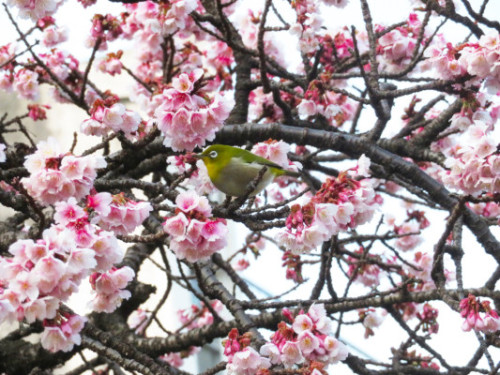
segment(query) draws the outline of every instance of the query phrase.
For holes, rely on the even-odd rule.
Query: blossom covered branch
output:
[[[87,62],[79,60],[58,0],[9,0],[4,9],[13,29],[12,42],[0,47],[0,89],[17,97],[25,110],[4,107],[0,123],[0,320],[10,333],[0,337],[0,373],[15,374],[51,370],[75,358],[85,358],[69,373],[130,371],[187,375],[186,360],[206,354],[217,338],[223,339],[217,357],[197,369],[202,374],[266,375],[295,373],[317,375],[335,373],[379,374],[498,373],[500,327],[498,281],[500,277],[500,155],[498,121],[500,114],[500,33],[492,1],[404,0],[405,13],[389,24],[379,16],[376,0],[267,1],[251,5],[238,1],[208,0],[114,1],[120,9],[104,15],[93,11],[86,34]],[[214,143],[243,147],[254,153],[250,160],[235,152],[215,166],[207,164],[198,152]],[[237,198],[227,197],[215,187],[246,179],[255,162],[260,170]],[[436,343],[452,331],[463,343],[457,356]],[[62,124],[57,113],[58,103],[74,109],[74,121]],[[33,136],[33,128],[52,127],[52,136],[40,140]],[[115,92],[114,83],[126,79],[132,83],[125,93]],[[94,0],[78,0],[72,7],[97,8]],[[271,181],[260,195],[251,192],[264,181]],[[351,8],[361,12],[357,21],[346,16]],[[58,129],[69,127],[74,138],[66,139]],[[85,300],[85,309],[74,302]]]

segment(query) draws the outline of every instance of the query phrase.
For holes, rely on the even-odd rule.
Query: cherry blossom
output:
[[[64,154],[60,151],[60,147],[54,138],[49,138],[47,141],[38,143],[36,152],[28,156],[24,164],[31,176],[21,179],[23,184],[31,196],[44,205],[51,204],[71,198],[81,199],[88,194],[97,175],[97,169],[105,167],[106,163],[103,157],[90,155],[82,157],[77,157],[70,154]]]
[[[321,304],[313,304],[306,314],[302,312],[295,317],[287,311],[282,312],[292,321],[292,327],[289,327],[285,322],[281,322],[278,326],[278,330],[272,335],[271,342],[263,345],[260,350],[261,354],[268,357],[272,364],[282,364],[287,368],[293,368],[297,365],[300,365],[306,361],[319,361],[326,364],[331,363],[335,363],[346,358],[348,353],[347,348],[339,341],[329,335],[331,332],[331,320],[327,317],[325,307]]]
[[[77,315],[68,315],[60,310],[61,302],[65,302],[78,288],[79,284],[94,271],[101,271],[91,276],[92,284],[97,294],[92,306],[98,311],[113,311],[124,298],[130,297],[130,292],[123,289],[134,276],[133,272],[128,266],[120,269],[112,268],[113,264],[122,261],[123,251],[119,247],[115,237],[90,223],[87,210],[82,208],[73,196],[66,201],[55,202],[54,224],[43,232],[42,238],[35,241],[30,239],[16,241],[9,248],[10,258],[0,257],[0,321],[16,319],[31,323],[37,320],[44,322],[45,329],[41,339],[43,347],[52,351],[68,351],[80,343],[79,332],[83,326],[85,319]],[[38,150],[46,156],[51,156],[53,152],[57,152],[57,144],[48,142]]]
[[[481,301],[473,295],[469,294],[469,296],[460,301],[460,314],[465,319],[461,328],[465,331],[469,331],[473,329],[477,331],[488,333],[493,333],[500,330],[500,319],[496,310],[491,308],[489,301]]]
[[[18,32],[17,41],[0,46],[0,88],[30,104],[19,106],[20,113],[0,115],[0,204],[9,209],[0,228],[0,324],[21,324],[21,329],[6,338],[14,342],[40,327],[42,347],[52,352],[77,350],[86,318],[71,312],[67,305],[88,281],[92,289],[88,306],[97,329],[115,333],[104,314],[117,310],[139,344],[156,341],[156,346],[130,361],[128,347],[101,342],[113,350],[99,351],[100,359],[112,360],[125,371],[151,370],[157,365],[178,368],[206,342],[227,334],[222,346],[226,359],[214,369],[237,375],[301,374],[324,375],[341,371],[331,367],[346,360],[353,372],[439,372],[439,365],[457,369],[450,359],[418,352],[426,346],[412,337],[433,337],[454,324],[428,298],[458,306],[464,331],[476,331],[469,338],[484,336],[467,370],[487,373],[495,370],[489,347],[500,330],[500,317],[493,307],[495,274],[485,277],[484,289],[469,282],[468,251],[498,262],[494,232],[500,221],[500,156],[498,138],[500,111],[500,35],[487,14],[493,2],[478,9],[462,0],[411,1],[413,9],[392,23],[369,10],[376,2],[360,1],[364,25],[351,26],[347,0],[262,2],[263,7],[230,0],[212,2],[193,0],[116,2],[108,14],[93,14],[87,32],[82,64],[68,49],[75,46],[56,12],[63,0],[7,0],[6,11]],[[301,178],[278,177],[260,197],[221,202],[203,163],[192,153],[215,142],[244,147],[286,169],[300,171]],[[386,308],[407,337],[389,360],[366,361],[363,353],[350,353],[342,341],[348,324],[367,339],[385,333]],[[71,109],[68,116],[85,116],[63,124],[75,137],[58,144],[52,137],[40,143],[34,138],[58,112],[46,111],[61,104]],[[199,301],[176,306],[172,327],[163,324],[164,302],[169,304],[179,287],[195,295]],[[245,277],[285,276],[285,288],[273,284],[269,300]],[[143,262],[150,262],[167,276],[167,282],[148,287]],[[149,337],[156,324],[175,338]],[[156,306],[148,311],[141,303],[163,295]],[[449,35],[447,19],[464,34]],[[123,91],[113,91],[127,80],[132,83]],[[96,0],[77,0],[86,9]],[[296,299],[309,287],[309,300]],[[471,233],[478,243],[469,244]],[[331,23],[331,11],[339,16]]]
[[[159,99],[159,105],[155,111],[155,117],[158,122],[158,127],[164,136],[164,145],[177,151],[182,150],[192,150],[197,146],[203,146],[206,142],[214,139],[216,131],[221,128],[233,105],[233,100],[228,96],[217,95],[210,102],[197,93],[186,91],[195,84],[199,84],[204,72],[198,69],[188,75],[184,73],[174,79],[171,88],[165,89]]]
[[[117,53],[111,53],[107,54],[106,58],[100,61],[98,65],[98,69],[102,72],[107,73],[113,76],[117,74],[121,74],[122,66],[120,59],[123,53],[120,49]]]
[[[307,204],[301,206],[297,204],[291,207],[291,213],[286,222],[286,230],[279,233],[278,238],[279,243],[285,246],[295,254],[309,252],[338,232],[364,223],[369,220],[377,205],[375,193],[369,182],[357,181],[348,177],[347,173],[342,173],[335,179],[328,179],[321,188]]]
[[[270,362],[267,358],[260,356],[258,352],[254,349],[249,346],[240,351],[235,353],[226,367],[227,373],[237,375],[251,375],[256,374],[259,370],[266,369],[270,367]]]
[[[52,15],[63,1],[59,0],[38,0],[34,1],[18,0],[9,0],[7,4],[17,7],[19,11],[20,16],[24,18],[30,18],[33,20],[37,20],[44,17]]]
[[[364,286],[371,287],[378,285],[380,281],[381,271],[380,267],[375,263],[380,260],[380,256],[375,255],[371,254],[365,254],[363,248],[359,248],[355,253],[358,257],[349,257],[350,265],[347,273],[350,277],[354,277],[355,280],[361,282]]]
[[[152,208],[151,204],[147,202],[139,202],[129,199],[122,193],[111,196],[109,193],[98,193],[98,197],[90,198],[96,215],[91,221],[98,224],[101,228],[111,231],[115,233],[124,235],[132,233],[149,215]],[[101,204],[108,201],[110,205]]]
[[[20,69],[15,76],[14,85],[14,89],[18,92],[20,96],[26,99],[33,100],[37,100],[39,93],[38,89],[39,85],[38,81],[39,77],[38,73],[31,70],[25,69]]]
[[[196,305],[191,305],[190,309],[181,309],[177,311],[177,315],[182,325],[190,328],[198,328],[203,326],[212,324],[214,319],[213,315],[207,307],[202,303],[200,307]],[[212,310],[218,313],[222,311],[223,307],[222,303],[218,300],[214,300],[210,303]]]
[[[46,27],[43,31],[42,43],[48,47],[52,47],[67,40],[67,29],[63,27],[58,27],[54,25]]]
[[[96,100],[93,105],[92,110],[92,116],[82,122],[80,129],[84,134],[98,136],[102,136],[107,134],[111,131],[116,132],[122,131],[128,136],[136,134],[141,123],[141,119],[138,113],[130,110],[126,109],[124,105],[116,102],[113,99],[108,107],[106,102],[101,100]]]
[[[167,218],[163,225],[163,230],[171,236],[170,243],[170,247],[179,259],[186,259],[192,262],[207,258],[215,252],[222,249],[226,244],[226,239],[227,229],[225,220],[221,219],[208,219],[211,215],[211,208],[206,197],[200,196],[193,191],[188,191],[179,194],[176,200],[176,215]]]
[[[77,315],[64,314],[60,316],[59,321],[53,320],[44,322],[44,331],[42,332],[41,339],[42,346],[47,350],[54,352],[59,351],[67,352],[73,349],[74,345],[80,345],[81,342],[81,338],[79,334],[83,327],[87,319]]]
[[[93,310],[99,312],[113,312],[121,303],[123,299],[128,299],[131,295],[130,291],[124,289],[129,282],[134,278],[135,274],[133,270],[129,267],[126,266],[118,269],[113,268],[105,273],[95,273],[90,276],[90,280],[92,287],[95,292],[95,295],[91,303]]]

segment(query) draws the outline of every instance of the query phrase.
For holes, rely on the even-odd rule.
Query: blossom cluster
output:
[[[469,331],[472,329],[486,333],[493,333],[500,330],[500,318],[497,311],[491,307],[489,301],[481,301],[473,295],[469,294],[468,296],[460,301],[459,307],[461,316],[465,319],[461,328],[465,331]]]
[[[493,31],[487,34],[482,35],[477,43],[469,43],[461,50],[459,60],[463,65],[468,73],[481,79],[485,79],[487,80],[486,84],[495,88],[498,89],[500,82],[500,63],[498,58],[500,55],[500,37],[498,31]]]
[[[53,48],[46,53],[39,54],[42,60],[56,77],[60,80],[68,84],[74,80],[70,76],[72,72],[78,69],[79,63],[77,59],[67,52]],[[39,77],[47,80],[51,79],[50,75],[44,71],[39,71],[43,76]],[[75,83],[70,84],[72,85],[76,93],[78,93]],[[61,97],[58,101],[65,102]],[[65,101],[68,101],[67,97]]]
[[[260,373],[271,367],[271,363],[269,359],[260,355],[254,348],[250,346],[251,340],[251,334],[247,332],[246,334],[240,335],[237,329],[233,328],[229,333],[227,339],[222,342],[224,346],[224,354],[229,359],[226,368],[228,375],[252,375]]]
[[[214,319],[213,315],[207,307],[202,303],[201,307],[193,304],[189,309],[181,309],[177,311],[177,315],[179,320],[183,327],[187,327],[188,329],[199,328],[203,326],[212,324]],[[210,302],[211,308],[217,313],[221,312],[224,306],[219,300],[214,300]]]
[[[251,152],[272,161],[285,169],[285,170],[298,172],[300,168],[300,163],[289,161],[288,154],[291,148],[289,143],[279,140],[280,141],[270,139],[266,141],[257,143],[252,148]],[[281,176],[274,179],[275,184],[271,185],[267,190],[267,197],[270,201],[274,201],[278,202],[283,201],[286,197],[297,193],[298,182],[297,179],[286,176]],[[285,190],[288,186],[291,189]],[[255,202],[258,204],[258,200]]]
[[[305,119],[318,115],[318,114],[324,117],[330,125],[338,127],[351,119],[354,112],[352,103],[346,96],[329,91],[326,91],[322,82],[318,80],[311,83],[308,89],[304,94],[304,98],[297,107],[297,110],[300,118]]]
[[[197,93],[203,77],[203,71],[198,69],[189,74],[183,73],[172,80],[172,87],[164,90],[160,97],[154,99],[160,103],[156,109],[154,115],[158,123],[158,127],[164,136],[164,145],[176,151],[187,150],[191,151],[197,146],[203,146],[207,140],[211,141],[215,138],[215,134],[222,126],[233,106],[233,99],[217,93],[211,101]]]
[[[185,30],[192,22],[188,15],[198,7],[198,2],[195,0],[174,0],[166,4],[155,4],[154,2],[148,1],[143,4],[128,4],[127,8],[130,14],[124,27],[126,33],[129,35],[135,32],[138,34],[138,38],[145,42],[149,42],[149,48],[154,51],[157,47],[161,47],[155,43],[162,43],[157,40],[153,42],[152,38],[159,39],[158,36],[166,37],[174,33],[179,30]]]
[[[47,47],[52,47],[67,40],[67,30],[64,26],[60,27],[57,26],[55,20],[52,16],[48,16],[38,19],[37,24],[38,28],[43,31],[42,40],[42,44]]]
[[[437,333],[439,329],[439,325],[437,321],[438,314],[438,310],[427,303],[423,305],[423,306],[421,311],[416,314],[417,318],[421,321],[421,326],[423,331],[432,334]]]
[[[53,47],[67,40],[67,29],[63,27],[58,27],[55,25],[51,25],[43,29],[42,43],[47,47]]]
[[[274,102],[272,93],[265,93],[263,87],[258,87],[250,92],[249,99],[248,119],[255,122],[270,123],[279,121],[283,117],[283,113],[280,107],[277,106]],[[293,100],[294,96],[288,94],[288,98]],[[285,95],[282,92],[282,99]]]
[[[135,201],[126,197],[124,193],[112,195],[106,192],[91,195],[87,197],[87,207],[93,210],[95,214],[92,219],[92,223],[97,223],[101,228],[112,232],[119,235],[126,235],[132,233],[149,215],[153,208],[149,202]]]
[[[80,127],[81,132],[86,135],[103,136],[107,135],[110,131],[115,132],[121,131],[130,136],[138,131],[141,120],[139,114],[134,111],[128,110],[122,103],[115,103],[111,104],[114,100],[109,104],[102,100],[98,99],[93,104],[90,118],[83,121]]]
[[[388,224],[392,224],[394,228],[394,233],[401,237],[395,240],[395,246],[400,250],[406,252],[415,249],[422,241],[421,230],[427,228],[430,224],[423,211],[415,210],[407,210],[407,218],[402,224],[396,224],[392,215],[388,215],[387,222]]]
[[[449,149],[449,156],[444,163],[448,169],[441,174],[442,181],[447,185],[463,191],[468,194],[477,195],[484,193],[493,193],[500,192],[500,156],[497,152],[497,142],[495,137],[484,122],[477,120],[467,128],[467,129],[460,137],[456,146]]]
[[[467,204],[468,207],[473,211],[478,214],[488,218],[490,217],[493,218],[500,218],[500,204],[496,202],[487,202],[485,203]]]
[[[293,165],[288,158],[288,152],[290,152],[290,145],[282,140],[277,141],[272,139],[264,142],[256,143],[253,147],[251,151],[253,153],[269,160],[279,165],[284,168],[288,169]]]
[[[207,258],[217,251],[222,249],[226,244],[226,239],[227,229],[225,220],[220,218],[210,219],[212,215],[211,208],[207,198],[199,195],[193,191],[186,191],[179,194],[176,199],[176,206],[175,215],[167,218],[163,225],[164,231],[170,235],[170,247],[179,259],[186,259],[192,262]]]
[[[112,76],[116,74],[121,74],[121,72],[123,65],[120,60],[122,56],[123,52],[121,50],[116,53],[111,53],[107,54],[105,58],[99,61],[97,68],[102,72],[109,74]]]
[[[286,221],[286,229],[278,234],[278,243],[288,249],[294,254],[309,252],[340,231],[355,227],[366,222],[371,218],[379,200],[374,191],[368,179],[358,180],[352,178],[345,172],[341,172],[337,178],[329,178],[307,204],[303,205],[296,204],[291,207],[291,212]]]
[[[45,52],[37,54],[39,58],[45,65],[46,69],[40,69],[32,65],[18,60],[15,54],[17,46],[13,43],[0,47],[0,64],[3,74],[0,75],[0,88],[7,91],[14,89],[21,98],[29,100],[38,100],[39,96],[39,88],[41,83],[51,83],[55,80],[58,80],[65,85],[65,90],[58,88],[59,84],[53,85],[50,89],[55,99],[60,102],[70,102],[68,90],[72,92],[76,95],[80,95],[81,91],[82,80],[75,79],[75,75],[78,76],[84,74],[78,70],[79,62],[75,57],[64,51],[52,47],[64,41],[66,37],[65,30],[56,26],[52,17],[47,16],[38,20],[37,25],[43,32],[42,38],[43,44],[48,48]],[[87,103],[92,103],[95,92],[90,86],[87,86],[84,98]]]
[[[104,273],[96,272],[90,275],[90,281],[92,288],[95,292],[95,296],[91,302],[91,306],[94,311],[111,313],[120,305],[122,300],[131,298],[131,292],[124,289],[129,282],[134,278],[134,273],[132,269],[128,267],[123,267],[119,269],[114,267]]]
[[[284,314],[292,323],[291,327],[282,321],[278,326],[278,329],[272,336],[271,342],[263,345],[260,350],[261,354],[269,357],[272,364],[283,364],[287,369],[306,362],[318,361],[327,364],[332,364],[346,359],[348,354],[346,346],[340,341],[331,336],[332,321],[326,314],[325,306],[321,304],[315,304],[310,307],[307,313],[301,312],[294,318],[289,311],[284,310]]]
[[[381,64],[380,69],[391,71],[400,70],[411,61],[414,51],[417,46],[417,39],[421,31],[421,23],[416,13],[411,13],[407,21],[406,25],[398,27],[384,33],[378,40],[377,50],[379,63]],[[384,31],[382,27],[381,29],[376,31]]]
[[[227,370],[229,374],[242,375],[249,375],[260,373],[274,365],[282,365],[287,369],[317,367],[321,369],[327,365],[347,359],[348,351],[344,344],[330,335],[331,331],[331,319],[327,317],[324,305],[318,304],[311,306],[307,313],[301,312],[295,317],[287,309],[283,310],[283,314],[292,322],[291,327],[282,321],[278,326],[278,330],[271,336],[271,341],[261,346],[260,353],[250,346],[251,338],[250,334],[239,335],[238,331],[234,329],[229,333],[228,338],[223,342],[224,348],[224,353],[228,358]],[[323,373],[319,370],[318,374]]]
[[[289,251],[285,251],[282,257],[282,266],[286,268],[286,279],[290,279],[297,283],[302,283],[304,279],[302,273],[302,263],[300,255],[296,255]]]
[[[22,68],[16,72],[13,78],[14,83],[13,86],[18,93],[21,97],[30,100],[34,100],[38,99],[39,93],[38,89],[39,85],[38,81],[39,77],[38,73],[28,69]]]
[[[58,351],[63,351],[67,352],[72,350],[75,345],[80,345],[81,339],[80,333],[84,326],[87,320],[86,318],[78,315],[72,315],[69,313],[66,312],[58,314],[57,319],[50,320],[46,320],[43,322],[44,330],[41,335],[41,343],[44,348],[53,352]]]
[[[377,264],[381,256],[365,253],[365,248],[361,247],[354,252],[355,256],[351,256],[348,258],[349,266],[347,274],[350,278],[354,278],[354,281],[360,282],[367,287],[373,287],[379,285],[381,270]]]
[[[59,6],[64,1],[58,0],[32,1],[28,0],[9,0],[7,3],[18,8],[20,16],[24,18],[29,18],[35,21],[41,18],[45,17],[50,16],[55,13]]]
[[[464,76],[468,74],[476,79],[469,83],[479,83],[484,80],[486,87],[495,91],[500,87],[500,64],[497,59],[500,54],[500,37],[498,31],[493,31],[480,37],[478,42],[471,42],[456,46],[446,42],[441,34],[440,42],[435,44],[429,48],[428,58],[424,65],[434,67],[440,76],[445,79],[449,79]]]
[[[302,53],[309,54],[313,54],[318,46],[320,41],[318,37],[319,36],[321,27],[323,23],[323,19],[320,14],[318,2],[309,0],[304,0],[300,1],[293,2],[293,8],[297,16],[295,23],[291,25],[289,33],[299,38],[299,48]]]
[[[165,3],[158,3],[147,1],[125,5],[128,13],[123,19],[121,26],[123,32],[122,37],[135,40],[136,55],[140,63],[134,72],[141,80],[150,84],[161,86],[162,80],[163,43],[165,39],[169,38],[169,34],[176,32],[176,39],[171,38],[172,43],[185,36],[197,35],[193,22],[189,15],[198,5],[197,0],[176,0]],[[176,47],[178,51],[173,58],[175,64],[182,63],[183,67],[187,67],[195,57],[191,56],[179,56],[182,49],[180,42]],[[149,93],[143,93],[149,100]],[[200,67],[199,62],[195,67]]]
[[[45,120],[47,117],[46,110],[52,108],[48,105],[47,105],[28,104],[27,109],[28,107],[28,117],[29,117],[34,121]]]
[[[117,18],[110,14],[103,15],[99,14],[95,14],[92,20],[92,25],[89,36],[86,42],[88,47],[93,47],[99,40],[101,50],[106,49],[108,41],[112,41],[118,38],[123,32],[121,24],[120,19]]]
[[[37,149],[34,153],[27,156],[24,165],[30,174],[29,177],[22,178],[21,181],[30,195],[43,205],[53,204],[56,202],[68,200],[69,198],[73,197],[79,200],[88,195],[93,185],[93,182],[97,175],[97,169],[106,167],[106,162],[102,156],[90,155],[82,157],[78,157],[69,153],[63,154],[57,141],[53,138],[49,138],[47,141],[43,141],[38,144]]]
[[[134,276],[134,272],[129,268],[115,269],[111,267],[122,260],[124,254],[113,234],[90,223],[89,210],[79,206],[74,198],[70,198],[66,201],[55,203],[54,224],[43,232],[41,240],[19,240],[9,247],[10,258],[0,258],[0,322],[6,320],[25,320],[29,323],[39,320],[44,322],[46,332],[42,336],[42,345],[50,351],[69,350],[80,339],[76,336],[83,325],[82,318],[71,316],[59,311],[60,305],[76,292],[81,281],[94,272],[99,272],[92,278],[97,295],[92,304],[95,311],[112,311],[120,304],[122,299],[130,297],[130,293],[121,291]]]

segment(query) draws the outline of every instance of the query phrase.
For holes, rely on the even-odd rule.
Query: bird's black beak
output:
[[[192,154],[193,157],[199,159],[203,159],[204,155],[200,153],[198,154]]]

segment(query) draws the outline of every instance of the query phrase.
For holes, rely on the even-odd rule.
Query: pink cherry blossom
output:
[[[113,312],[121,303],[123,299],[128,299],[131,295],[129,291],[124,289],[129,282],[134,278],[135,274],[130,267],[126,266],[118,269],[114,268],[105,273],[95,273],[91,275],[91,284],[95,292],[95,296],[91,303],[93,309],[98,312]]]
[[[137,112],[129,110],[121,103],[115,102],[109,105],[101,100],[96,100],[93,105],[90,118],[83,121],[80,126],[80,129],[84,134],[89,135],[102,136],[108,134],[110,131],[117,132],[123,131],[128,138],[133,137],[137,132],[141,123],[141,118]]]
[[[306,204],[301,206],[297,204],[291,207],[291,213],[286,222],[286,229],[277,234],[278,243],[285,246],[295,254],[309,252],[338,232],[357,225],[362,224],[370,219],[377,205],[377,198],[369,182],[355,181],[348,177],[347,173],[343,173],[336,179],[328,179],[312,199]]]
[[[26,177],[21,180],[28,191],[36,200],[45,205],[67,200],[72,197],[78,200],[87,195],[92,187],[93,181],[97,175],[96,169],[103,168],[106,164],[103,157],[90,155],[82,157],[76,157],[72,155],[65,155],[60,152],[59,144],[52,137],[46,142],[40,143],[36,152],[28,156],[24,164],[27,169],[30,173],[30,177]]]
[[[324,346],[327,351],[328,359],[330,363],[336,363],[342,361],[346,359],[349,353],[347,347],[341,342],[332,337],[329,336],[324,339]]]
[[[260,354],[264,356],[269,358],[270,362],[273,364],[280,364],[281,362],[281,355],[280,351],[277,346],[273,343],[265,343],[260,349]]]
[[[298,334],[302,333],[304,331],[308,331],[312,329],[313,327],[313,322],[309,316],[302,314],[296,317],[293,323],[292,327],[294,331]]]
[[[192,74],[188,75],[183,73],[173,81],[174,88],[164,90],[160,99],[160,104],[155,111],[155,117],[158,122],[158,127],[164,135],[164,145],[175,150],[191,150],[198,146],[203,146],[207,140],[213,140],[215,136],[215,132],[220,129],[224,121],[227,117],[233,105],[233,100],[228,95],[224,96],[218,95],[209,101],[194,93],[191,93],[192,87],[201,77],[201,71],[195,70]]]
[[[320,342],[318,338],[309,330],[304,330],[298,334],[297,341],[298,339],[298,344],[304,356],[306,356],[310,354],[315,350],[319,348],[320,344]]]
[[[38,89],[38,80],[39,76],[36,72],[26,69],[20,69],[16,74],[14,85],[14,89],[18,92],[20,96],[26,99],[33,100],[37,99],[39,94]]]
[[[123,66],[120,60],[122,56],[122,51],[118,51],[117,53],[110,53],[103,59],[98,63],[97,67],[101,72],[109,74],[113,76],[117,74],[121,74],[122,66]]]
[[[71,315],[66,317],[62,317],[59,322],[54,321],[46,322],[41,337],[42,346],[47,350],[52,352],[61,351],[67,352],[73,349],[74,345],[80,345],[81,341],[81,338],[79,334],[83,327],[86,321],[86,318],[76,315]]]
[[[55,318],[60,305],[60,301],[58,299],[51,296],[45,296],[47,297],[42,297],[35,300],[26,302],[22,306],[24,313],[24,317],[28,323],[32,323],[38,320],[51,319]]]
[[[290,368],[295,364],[299,364],[305,361],[301,351],[298,343],[296,342],[287,341],[281,350],[282,352],[281,360],[285,367]]]
[[[202,259],[206,258],[225,246],[226,242],[227,227],[223,219],[210,220],[211,212],[211,208],[206,197],[199,196],[193,191],[187,191],[179,194],[176,199],[177,208],[175,216],[167,218],[163,225],[163,230],[171,236],[170,247],[176,254],[179,259],[186,259],[193,262]]]
[[[37,1],[17,0],[9,0],[7,4],[17,7],[19,10],[20,16],[24,18],[30,18],[35,21],[41,18],[52,15],[57,9],[61,2],[56,0]]]
[[[270,140],[269,141],[258,143],[253,147],[251,151],[255,154],[263,157],[270,160],[286,169],[291,170],[297,170],[297,167],[289,160],[287,155],[290,150],[290,145],[282,141]]]
[[[58,27],[54,25],[51,25],[43,30],[43,34],[42,41],[43,44],[48,47],[52,47],[67,40],[67,32],[66,28],[62,27]]]
[[[153,208],[149,202],[139,202],[126,198],[124,194],[120,193],[112,196],[109,206],[105,206],[97,201],[101,200],[106,203],[109,198],[107,195],[99,196],[96,203],[96,199],[91,200],[90,205],[91,203],[97,215],[92,220],[93,222],[98,224],[101,228],[114,232],[116,234],[120,234],[124,235],[132,233],[149,215]]]
[[[233,269],[236,271],[242,271],[248,268],[250,264],[247,259],[241,258],[243,259],[239,259],[234,265],[233,263]]]
[[[422,242],[422,237],[418,234],[420,231],[420,225],[414,221],[409,221],[411,222],[406,222],[401,225],[397,227],[396,232],[398,235],[402,235],[402,237],[399,237],[395,242],[396,247],[404,251],[408,251],[413,249],[417,246]],[[409,233],[415,233],[411,235]]]
[[[500,330],[500,318],[496,310],[492,309],[489,301],[481,301],[473,295],[469,294],[467,298],[462,299],[459,304],[461,316],[465,319],[462,325],[462,329],[465,331],[469,331],[472,329],[487,333],[493,333]]]
[[[226,367],[228,375],[252,375],[256,374],[258,370],[262,369],[266,369],[270,367],[270,361],[266,358],[260,356],[258,352],[254,349],[249,346],[238,352],[232,357],[231,361]]]
[[[80,206],[78,206],[75,198],[71,197],[70,199],[66,201],[58,202],[55,204],[56,210],[54,217],[55,222],[58,224],[66,225],[79,219],[86,217],[87,214],[85,212]]]

